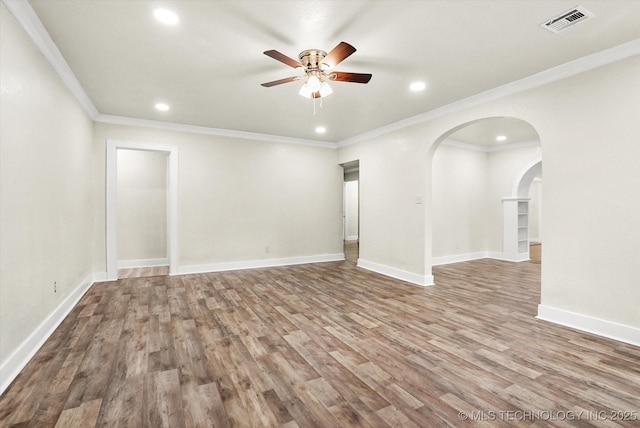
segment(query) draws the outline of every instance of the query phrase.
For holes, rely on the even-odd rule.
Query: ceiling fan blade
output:
[[[373,74],[358,73],[344,72],[335,71],[329,73],[329,79],[333,81],[352,82],[357,83],[361,83],[365,84],[369,82]]]
[[[330,51],[327,55],[320,63],[325,64],[332,68],[341,62],[356,51],[356,48],[349,44],[345,42],[340,42],[334,49]]]
[[[264,54],[285,64],[293,68],[302,67],[302,65],[300,62],[293,59],[275,50],[269,50],[264,52]]]
[[[261,84],[261,86],[266,87],[270,87],[299,80],[301,79],[301,76],[293,76],[291,77],[285,78],[277,80],[264,83]]]

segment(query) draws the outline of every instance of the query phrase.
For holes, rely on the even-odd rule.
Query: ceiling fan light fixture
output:
[[[321,97],[325,97],[331,95],[333,92],[332,88],[330,86],[327,82],[322,82],[320,86],[319,92]]]
[[[371,79],[371,74],[331,71],[336,66],[356,51],[354,47],[345,42],[341,42],[328,53],[317,49],[310,49],[303,51],[299,54],[299,62],[275,50],[267,50],[262,53],[294,69],[303,75],[293,76],[268,82],[262,83],[262,87],[270,87],[304,79],[304,83],[299,90],[299,95],[310,99],[323,98],[333,93],[333,89],[329,86],[328,81],[351,82],[365,84]]]
[[[299,95],[303,96],[303,97],[311,99],[310,98],[312,97],[313,91],[310,90],[306,82],[301,87],[299,91]]]
[[[319,91],[321,86],[321,82],[317,75],[315,74],[310,74],[306,82],[306,86],[308,87],[311,92],[315,92]]]

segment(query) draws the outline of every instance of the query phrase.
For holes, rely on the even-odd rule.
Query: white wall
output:
[[[179,249],[178,268],[209,265],[221,263],[342,253],[342,195],[343,169],[337,164],[337,150],[323,148],[175,132],[153,129],[96,123],[94,127],[94,186],[97,202],[94,215],[98,223],[95,230],[94,269],[99,272],[105,270],[104,229],[104,193],[105,143],[106,139],[173,144],[178,145],[179,167],[178,245]]]
[[[631,326],[640,327],[640,265],[637,261],[640,226],[640,168],[638,164],[640,157],[640,56],[636,56],[616,64],[594,70],[569,80],[556,83],[548,87],[549,113],[542,131],[544,160],[544,240],[542,282],[542,304],[549,306]],[[561,102],[554,94],[562,95]]]
[[[132,150],[118,150],[117,155],[117,228],[118,240],[117,257],[118,261],[146,260],[167,258],[167,153],[159,152]]]
[[[530,214],[529,217],[529,231],[530,241],[535,242],[542,242],[542,180],[539,178],[535,178],[531,185],[529,195],[530,200],[529,205]]]
[[[504,145],[503,150],[490,152],[468,149],[446,143],[440,145],[434,153],[432,171],[433,256],[438,263],[444,260],[461,260],[489,255],[499,256],[503,251],[502,245],[503,233],[503,217],[502,198],[512,196],[513,187],[521,172],[534,161],[540,158],[540,146],[510,148]]]
[[[488,153],[461,148],[442,144],[436,151],[433,160],[432,203],[433,209],[433,257],[440,257],[481,252],[486,252],[487,248],[488,199]]]
[[[515,117],[529,122],[540,135],[544,165],[544,243],[542,281],[542,304],[547,306],[633,327],[640,328],[640,288],[637,281],[640,276],[640,265],[636,261],[638,237],[640,233],[640,200],[635,196],[640,194],[640,169],[637,164],[640,157],[640,123],[637,119],[640,114],[640,57],[635,56],[627,59],[529,90],[441,115],[425,122],[381,135],[341,148],[338,162],[360,159],[361,181],[361,257],[374,257],[378,264],[426,276],[431,273],[432,239],[431,184],[431,161],[434,144],[464,124],[487,117]],[[424,192],[426,209],[423,214],[412,203],[414,194]]]
[[[350,240],[358,240],[358,189],[359,185],[357,180],[353,181],[345,181],[345,216],[346,222],[345,239]]]
[[[40,325],[91,273],[91,249],[93,210],[91,155],[91,121],[51,68],[4,7],[0,4],[0,121],[0,364],[3,383],[13,368],[5,366],[14,352],[18,352]]]
[[[425,172],[426,148],[420,138],[406,138],[404,132],[378,137],[365,142],[344,147],[339,150],[339,163],[345,163],[359,158],[360,233],[359,238],[359,264],[389,267],[401,274],[406,273],[422,277],[424,273],[425,245],[425,199],[428,195],[426,189]],[[431,244],[430,240],[428,249],[430,260]]]

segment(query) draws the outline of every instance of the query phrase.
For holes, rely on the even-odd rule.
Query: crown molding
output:
[[[534,140],[501,144],[489,146],[478,144],[464,142],[449,138],[444,140],[441,144],[447,146],[463,149],[487,153],[497,152],[535,146],[540,146],[539,140]]]
[[[636,39],[617,46],[574,60],[518,80],[454,102],[421,114],[384,126],[341,141],[337,143],[339,148],[361,142],[437,118],[517,93],[531,89],[578,74],[640,54],[640,39]]]
[[[257,133],[225,129],[183,124],[144,119],[141,119],[119,116],[99,114],[93,119],[97,122],[110,124],[141,127],[196,134],[221,136],[225,137],[291,144],[333,149],[338,149],[335,143],[324,141],[303,139],[291,137]]]
[[[98,111],[55,44],[28,1],[22,0],[0,0],[27,34],[34,44],[61,78],[64,83],[92,119],[95,119],[98,115]]]

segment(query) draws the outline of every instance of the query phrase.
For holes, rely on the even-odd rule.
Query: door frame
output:
[[[167,249],[169,264],[169,275],[177,274],[178,252],[178,145],[137,142],[108,139],[106,143],[106,266],[107,281],[117,280],[117,154],[117,150],[131,150],[161,152],[168,155],[167,164]]]

